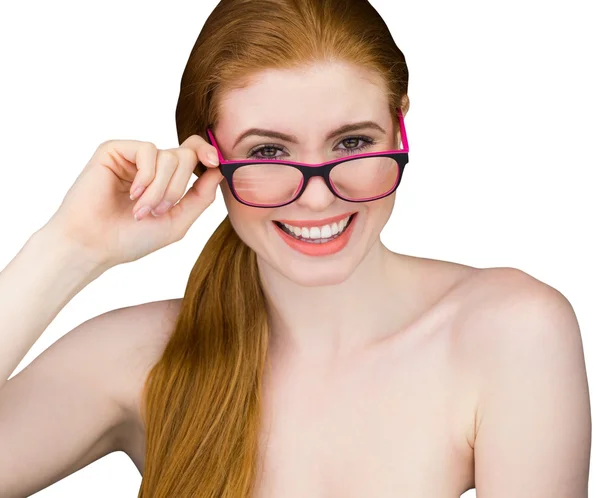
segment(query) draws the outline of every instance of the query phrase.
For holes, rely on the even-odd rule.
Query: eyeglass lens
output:
[[[363,201],[385,195],[396,186],[400,172],[400,167],[394,158],[376,156],[349,160],[335,166],[330,173],[330,179],[333,187],[337,194],[344,199],[355,201]],[[294,198],[302,185],[303,175],[299,170],[291,166],[266,162],[242,166],[234,171],[233,178],[233,185],[236,193],[243,201],[258,205],[274,205],[289,202]]]

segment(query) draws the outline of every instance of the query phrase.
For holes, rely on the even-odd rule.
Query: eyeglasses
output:
[[[210,142],[217,150],[220,162],[219,169],[226,179],[234,197],[241,203],[252,207],[265,208],[272,208],[284,206],[293,202],[303,194],[311,177],[321,176],[331,192],[338,197],[349,202],[367,202],[383,198],[393,193],[398,187],[405,167],[408,162],[409,149],[402,112],[397,108],[400,126],[402,149],[353,155],[319,164],[311,164],[267,159],[245,160],[225,160],[210,129],[207,132]]]

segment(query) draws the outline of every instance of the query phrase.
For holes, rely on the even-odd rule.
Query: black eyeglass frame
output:
[[[408,153],[409,149],[403,117],[401,109],[397,109],[399,120],[402,145],[403,149],[390,150],[354,155],[318,164],[313,164],[276,160],[263,160],[259,159],[247,160],[226,160],[222,155],[212,131],[207,127],[207,135],[211,144],[217,149],[219,160],[219,168],[222,174],[227,181],[232,194],[237,201],[247,206],[261,208],[277,208],[293,203],[302,195],[312,177],[322,177],[330,191],[337,197],[348,202],[368,202],[384,198],[394,193],[399,185],[406,165],[409,161]],[[265,205],[251,203],[244,200],[237,194],[233,180],[234,171],[241,167],[258,163],[279,164],[294,167],[302,173],[303,179],[298,189],[292,199],[283,203]],[[394,159],[398,165],[398,174],[393,187],[387,192],[376,197],[360,199],[349,199],[337,192],[329,177],[331,170],[340,163],[361,159],[367,157],[388,157]]]

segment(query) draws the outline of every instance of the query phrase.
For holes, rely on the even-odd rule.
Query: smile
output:
[[[325,225],[321,227],[295,227],[286,223],[282,223],[277,221],[273,221],[274,226],[277,233],[289,247],[304,255],[316,257],[332,255],[341,251],[348,245],[356,224],[355,219],[358,213],[352,215],[330,225]]]
[[[356,214],[355,213],[336,222],[318,227],[300,227],[276,221],[273,222],[283,231],[298,240],[309,243],[326,243],[342,235],[349,227]]]

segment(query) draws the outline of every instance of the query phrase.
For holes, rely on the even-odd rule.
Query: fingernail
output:
[[[212,151],[210,151],[207,156],[208,156],[209,163],[210,163],[215,166],[218,166],[219,163],[217,155]]]
[[[141,208],[135,213],[134,218],[138,221],[142,218],[147,214],[149,213],[151,208],[148,206],[144,206]]]
[[[133,200],[137,198],[144,191],[145,187],[141,186],[139,187],[137,187],[130,196],[130,199]]]
[[[157,216],[163,214],[170,208],[171,204],[170,202],[166,201],[162,201],[152,212],[153,216]]]

